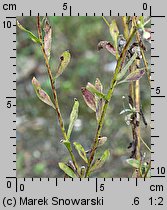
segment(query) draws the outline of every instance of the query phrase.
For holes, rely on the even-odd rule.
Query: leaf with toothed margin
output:
[[[77,178],[77,177],[73,170],[64,163],[62,162],[57,163],[59,164],[60,169],[64,171],[64,173],[68,175],[69,177],[73,178]]]
[[[110,154],[109,150],[105,150],[105,151],[101,157],[102,158],[100,158],[97,160],[95,162],[92,166],[90,170],[90,172],[92,172],[102,167],[108,158],[109,158]]]
[[[95,112],[96,112],[96,109],[95,98],[94,94],[93,94],[88,90],[84,87],[81,88],[81,89],[83,97],[85,102],[88,106],[90,108]]]
[[[42,89],[40,84],[38,80],[34,77],[33,76],[32,83],[32,84],[36,93],[36,94],[40,100],[47,104],[48,105],[54,108],[55,110],[55,107],[48,94]]]
[[[47,56],[48,60],[50,60],[51,45],[52,39],[52,29],[47,19],[45,20],[44,29],[45,34],[44,39],[44,46],[45,52]]]
[[[56,74],[56,78],[57,78],[61,75],[68,65],[70,61],[71,57],[71,55],[69,51],[70,50],[65,50],[67,51],[64,51],[60,57],[60,63],[58,67],[57,73]]]
[[[74,124],[77,118],[78,118],[78,114],[79,104],[78,100],[76,98],[74,99],[74,103],[70,116],[70,121],[67,134],[67,138],[69,141],[71,134],[71,133],[73,129]]]
[[[116,52],[116,51],[114,47],[110,42],[106,41],[100,41],[97,46],[98,51],[100,51],[100,50],[105,48],[106,50],[115,56]]]
[[[74,142],[73,144],[78,153],[83,160],[87,163],[88,163],[88,159],[87,158],[86,153],[83,147],[80,143]]]
[[[38,39],[40,38],[38,38],[30,31],[25,28],[20,24],[18,20],[17,21],[17,25],[22,31],[26,32],[33,42],[40,44],[41,44],[41,41]]]

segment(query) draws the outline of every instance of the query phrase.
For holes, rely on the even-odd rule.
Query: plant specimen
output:
[[[40,17],[36,17],[37,25],[38,36],[37,36],[25,28],[17,21],[18,27],[26,33],[30,37],[33,42],[37,43],[40,47],[42,52],[50,82],[53,97],[49,96],[47,92],[43,90],[39,81],[34,76],[32,79],[32,84],[39,99],[54,109],[57,115],[62,135],[62,140],[60,141],[67,149],[71,159],[66,163],[60,162],[59,166],[64,172],[66,177],[78,178],[90,177],[93,172],[102,167],[110,155],[109,149],[105,150],[101,156],[97,158],[95,155],[97,150],[101,149],[103,145],[107,141],[107,137],[102,135],[102,131],[108,107],[113,95],[115,89],[118,85],[127,84],[129,87],[129,102],[128,100],[129,107],[122,110],[120,114],[125,114],[126,123],[131,126],[132,132],[132,141],[129,148],[132,148],[131,158],[126,161],[135,169],[132,177],[149,177],[151,162],[147,163],[145,160],[141,150],[141,141],[149,150],[149,148],[140,135],[140,124],[141,118],[146,125],[146,121],[141,108],[140,97],[140,79],[145,75],[147,75],[148,81],[148,85],[150,85],[150,76],[148,64],[146,60],[144,52],[146,49],[143,43],[143,39],[150,40],[150,31],[145,27],[150,20],[143,17],[122,17],[122,21],[124,29],[124,34],[120,34],[116,20],[113,20],[110,24],[105,17],[102,17],[107,25],[111,36],[111,41],[100,41],[97,45],[98,52],[103,49],[114,55],[117,62],[113,77],[112,77],[106,94],[103,88],[103,84],[99,78],[96,77],[95,84],[87,83],[86,87],[81,87],[81,90],[84,100],[88,107],[94,111],[96,116],[97,127],[91,148],[86,152],[84,148],[79,142],[75,142],[71,143],[71,135],[75,122],[78,118],[79,102],[75,97],[74,100],[74,104],[69,118],[70,122],[67,130],[65,129],[63,117],[62,116],[57,93],[55,86],[58,78],[61,79],[61,76],[68,67],[71,59],[71,55],[70,50],[65,50],[60,56],[60,61],[56,73],[51,70],[50,62],[52,41],[52,28],[46,16],[41,22]],[[74,147],[85,164],[80,166],[77,162],[73,151]]]

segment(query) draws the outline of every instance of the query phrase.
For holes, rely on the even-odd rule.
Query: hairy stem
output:
[[[120,72],[125,61],[127,51],[134,36],[136,32],[136,26],[131,34],[131,35],[127,41],[127,42],[118,60],[117,64],[113,78],[110,83],[110,87],[107,94],[107,99],[104,104],[102,112],[101,117],[98,124],[95,136],[94,141],[92,146],[90,155],[86,172],[85,177],[87,177],[89,176],[89,172],[92,162],[93,161],[97,146],[98,146],[98,139],[101,133],[102,128],[103,126],[106,113],[108,106],[109,103],[112,97],[115,87],[117,83],[116,77],[117,79],[117,74]]]
[[[41,17],[37,16],[37,21],[38,35],[41,42],[41,48],[45,62],[45,64],[47,68],[47,70],[49,77],[51,85],[51,87],[54,99],[54,103],[56,110],[58,118],[59,123],[64,140],[67,140],[67,136],[64,125],[63,119],[60,111],[57,95],[56,89],[54,85],[54,81],[51,70],[47,55],[46,55],[43,42],[42,37],[41,27],[40,22],[40,18]],[[69,152],[73,162],[77,170],[78,170],[78,166],[74,155],[73,154],[71,147],[70,148],[66,147],[67,148]]]

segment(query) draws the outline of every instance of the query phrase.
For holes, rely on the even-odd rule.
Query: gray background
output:
[[[5,196],[8,198],[24,196],[28,196],[34,198],[42,198],[45,196],[50,199],[53,196],[57,196],[60,198],[89,198],[104,197],[104,206],[99,207],[95,206],[79,206],[80,209],[105,209],[114,208],[118,209],[125,208],[132,209],[136,208],[141,209],[145,208],[150,209],[158,209],[157,205],[150,206],[149,198],[154,196],[154,204],[157,204],[157,196],[164,196],[164,206],[159,206],[159,208],[164,209],[166,205],[166,178],[153,178],[146,180],[138,180],[138,187],[135,186],[135,179],[122,179],[120,182],[120,179],[106,179],[106,182],[102,179],[98,179],[98,186],[103,182],[105,186],[105,191],[96,193],[95,190],[95,179],[78,181],[78,179],[73,181],[69,180],[58,179],[58,187],[55,186],[55,179],[48,180],[43,178],[41,183],[39,179],[26,179],[26,182],[22,179],[18,179],[18,188],[22,182],[25,184],[25,191],[16,193],[15,190],[15,180],[12,181],[12,189],[7,189],[6,186],[7,181],[6,176],[15,176],[15,163],[13,163],[15,150],[15,139],[10,139],[10,136],[16,136],[13,130],[15,124],[16,116],[12,114],[16,111],[14,106],[11,110],[6,108],[7,101],[6,96],[16,96],[14,89],[16,85],[14,82],[16,76],[12,73],[16,71],[12,64],[15,64],[15,59],[10,59],[10,56],[15,56],[16,51],[11,50],[16,47],[14,42],[15,38],[15,26],[11,29],[4,29],[2,22],[6,20],[6,16],[20,16],[23,12],[25,16],[29,16],[29,10],[32,9],[32,16],[36,16],[38,12],[44,16],[46,12],[52,16],[54,12],[58,15],[62,15],[62,5],[65,2],[72,6],[72,15],[78,15],[78,11],[83,17],[87,13],[88,16],[94,14],[99,15],[103,12],[106,16],[110,14],[109,11],[112,10],[112,15],[125,15],[127,13],[132,16],[134,12],[140,16],[142,12],[146,15],[149,15],[149,6],[147,11],[143,11],[143,6],[143,1],[125,0],[127,1],[86,1],[41,1],[36,2],[31,0],[27,1],[7,1],[1,0],[1,22],[0,26],[1,62],[0,93],[1,101],[0,105],[1,127],[1,133],[0,160],[1,172],[0,189],[1,209],[3,209],[2,200]],[[165,95],[165,88],[166,74],[165,70],[166,62],[166,18],[152,18],[152,23],[156,24],[151,28],[155,32],[152,37],[155,41],[151,45],[156,49],[152,51],[152,55],[159,55],[161,58],[153,58],[151,62],[156,64],[151,70],[155,72],[152,79],[155,79],[152,87],[161,86],[161,95]],[[156,113],[151,117],[156,121],[153,124],[154,129],[151,135],[160,135],[160,138],[152,138],[152,143],[156,144],[152,148],[153,153],[151,158],[155,160],[151,165],[156,169],[152,171],[152,175],[157,175],[156,167],[161,166],[167,167],[167,161],[165,160],[166,142],[165,128],[166,120],[166,98],[152,98],[152,101],[155,105],[152,110]],[[152,5],[152,15],[166,15],[166,10],[165,1],[146,1],[148,6]],[[44,208],[53,209],[78,209],[78,206],[55,206],[49,205],[48,207],[40,206],[29,206],[28,209],[40,209]],[[3,11],[2,6],[5,3],[17,3],[17,11]],[[159,185],[164,184],[164,192],[150,192],[150,184]],[[140,197],[140,204],[137,206],[132,205],[135,196]],[[16,206],[17,210],[27,208],[24,206],[20,207]],[[69,10],[63,13],[69,16]],[[12,104],[16,104],[15,99],[12,99]],[[15,19],[11,19],[13,24],[15,24]],[[154,89],[151,95],[155,95]]]

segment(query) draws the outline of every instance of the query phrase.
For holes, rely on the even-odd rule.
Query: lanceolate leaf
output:
[[[139,161],[135,159],[128,159],[126,160],[128,164],[135,168],[138,168],[139,170],[140,166],[140,161]]]
[[[91,92],[91,93],[96,95],[100,98],[106,99],[106,97],[101,91],[97,90],[97,88],[95,86],[88,82],[86,88],[87,90]]]
[[[94,94],[93,94],[84,87],[81,88],[81,89],[83,96],[84,99],[86,104],[95,112],[96,112],[96,109],[95,98]]]
[[[86,153],[82,145],[76,142],[72,143],[74,144],[75,148],[78,152],[78,153],[83,160],[87,163],[88,163],[88,159],[87,158]]]
[[[138,69],[136,70],[131,73],[123,80],[117,83],[120,84],[126,82],[136,81],[140,79],[145,73],[145,70],[143,69]]]
[[[33,42],[41,44],[40,40],[30,31],[26,29],[20,24],[18,20],[17,21],[17,25],[22,31],[26,32]]]
[[[64,171],[66,175],[67,174],[69,177],[73,178],[77,178],[77,177],[73,170],[64,163],[62,162],[60,162],[59,165],[60,169]]]
[[[45,33],[44,40],[44,46],[45,52],[48,58],[49,61],[50,57],[51,48],[52,34],[52,29],[47,19],[45,21],[44,29]]]
[[[117,76],[117,80],[121,80],[124,76],[128,70],[129,68],[133,63],[137,56],[137,55],[136,51],[134,54],[128,62],[123,68],[121,71],[122,72],[119,72]]]
[[[75,97],[74,102],[74,103],[70,116],[70,123],[68,129],[67,135],[67,139],[70,139],[70,136],[75,122],[78,117],[78,115],[79,103],[77,99]]]
[[[116,54],[116,50],[112,44],[110,42],[106,41],[100,41],[97,46],[98,51],[102,50],[100,49],[104,49],[104,48],[112,54],[115,55]]]
[[[64,51],[60,57],[60,63],[56,74],[56,78],[60,76],[66,68],[68,65],[70,61],[71,56],[69,51],[67,50],[68,51]]]
[[[106,160],[109,158],[110,154],[109,150],[106,150],[103,154],[101,158],[95,161],[95,162],[92,166],[90,170],[91,172],[98,169],[102,167]]]
[[[116,57],[118,53],[117,46],[117,41],[119,33],[119,32],[116,21],[114,20],[113,19],[112,23],[111,23],[109,28],[110,32],[112,38],[114,43],[114,47],[116,51]]]
[[[50,98],[48,94],[42,89],[38,80],[34,77],[33,76],[32,83],[32,84],[37,95],[39,99],[48,105],[54,108],[55,110],[55,107]]]

